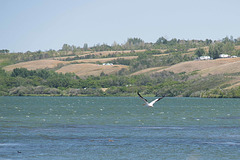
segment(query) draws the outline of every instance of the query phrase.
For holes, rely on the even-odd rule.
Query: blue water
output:
[[[86,160],[127,159],[145,160],[154,159],[184,159],[193,160],[198,159],[203,160],[235,159],[239,159],[240,155],[240,99],[212,99],[190,98],[165,98],[155,104],[154,108],[149,108],[142,106],[143,102],[137,97],[0,97],[0,160],[10,160],[14,159],[29,160],[44,160],[48,159],[55,160],[80,159]],[[150,96],[148,100],[154,100]]]

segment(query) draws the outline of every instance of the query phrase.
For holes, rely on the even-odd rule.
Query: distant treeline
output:
[[[1,49],[3,50],[0,50],[0,53],[9,53],[9,50],[5,49]]]
[[[198,48],[195,52],[196,56],[200,57],[201,56],[205,56],[207,55],[214,59],[219,58],[220,55],[222,54],[226,54],[234,56],[240,56],[240,50],[235,49],[235,45],[240,43],[236,40],[234,41],[226,37],[220,42],[209,45],[209,46],[208,50],[207,50],[203,48]]]
[[[135,50],[143,49],[147,50],[153,54],[153,52],[158,52],[155,54],[161,54],[159,50],[165,50],[164,53],[171,53],[175,52],[179,53],[183,53],[187,51],[191,48],[201,48],[209,46],[209,54],[212,54],[212,57],[216,57],[217,54],[221,53],[228,50],[233,53],[234,49],[233,49],[235,45],[240,45],[240,38],[235,39],[231,36],[230,38],[228,37],[223,38],[221,41],[214,41],[210,39],[202,40],[182,40],[174,38],[168,41],[165,37],[161,37],[154,43],[145,42],[139,38],[129,38],[125,44],[119,44],[115,42],[111,45],[103,44],[102,45],[98,44],[90,48],[86,42],[83,47],[65,44],[57,51],[51,49],[47,51],[40,51],[42,50],[31,52],[33,51],[28,51],[24,53],[20,52],[16,53],[11,53],[9,50],[5,49],[0,50],[0,59],[4,59],[4,62],[0,62],[0,67],[24,61],[27,61],[43,59],[55,57],[67,56],[74,55],[76,59],[80,59],[105,57],[122,56],[121,54],[110,54],[106,56],[101,55],[97,56],[91,53],[98,51],[117,51],[132,50],[128,55],[138,55],[134,51]],[[87,50],[91,54],[89,55],[76,57]],[[215,48],[212,50],[219,50],[216,55],[215,52],[211,52],[211,48]],[[205,55],[207,51],[203,52],[201,50],[199,54]],[[239,56],[239,51],[235,54]],[[224,47],[220,46],[225,43]],[[71,58],[66,60],[72,60]],[[221,49],[224,48],[224,50]]]
[[[210,39],[202,40],[183,40],[174,38],[170,40],[165,39],[167,38],[162,37],[158,38],[156,42],[155,43],[149,42],[145,42],[140,38],[128,38],[126,43],[122,44],[119,44],[115,42],[111,45],[103,44],[99,44],[95,45],[92,47],[88,47],[88,44],[85,43],[83,47],[72,45],[64,44],[62,47],[61,51],[70,51],[74,52],[85,51],[114,51],[131,50],[152,49],[176,49],[179,51],[185,51],[189,49],[190,48],[195,48],[212,45],[210,44],[214,43],[219,42],[229,42],[233,43],[237,45],[240,45],[240,38],[235,39],[231,36],[230,38],[228,37],[223,38],[221,41],[214,41]]]

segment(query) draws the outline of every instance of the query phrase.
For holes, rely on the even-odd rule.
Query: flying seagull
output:
[[[146,99],[141,96],[139,92],[137,92],[138,96],[145,102],[144,106],[145,105],[149,107],[153,107],[153,104],[160,100],[164,98],[165,96],[158,98],[149,103]]]

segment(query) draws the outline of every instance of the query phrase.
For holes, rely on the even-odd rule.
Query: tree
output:
[[[65,43],[62,47],[62,51],[71,51],[72,49],[72,47],[70,45],[66,44]]]
[[[84,51],[87,51],[88,49],[88,44],[86,43],[84,43],[83,48]]]
[[[214,59],[219,58],[219,55],[224,53],[223,50],[223,45],[224,47],[223,43],[215,43],[217,44],[210,45],[209,50],[209,56],[213,58]]]
[[[0,53],[9,53],[9,50],[5,49],[1,49],[3,50],[0,50]]]
[[[128,38],[127,42],[125,44],[125,48],[128,49],[132,49],[130,50],[136,49],[140,49],[144,48],[145,44],[143,40],[139,38]]]
[[[157,45],[162,44],[167,44],[168,42],[166,38],[162,37],[160,37],[156,42],[156,44],[159,44]]]
[[[122,50],[122,48],[118,43],[114,41],[114,42],[111,47],[113,51],[114,50],[117,51],[118,50]]]
[[[73,52],[74,53],[76,53],[77,49],[77,48],[74,44],[73,46],[72,44],[71,49]]]
[[[233,40],[233,36],[230,37],[230,39],[227,35],[226,37],[222,39],[222,41],[223,43],[234,42]]]
[[[29,71],[25,68],[15,68],[12,73],[11,76],[14,77],[20,76],[21,77],[25,78],[29,76],[32,76],[37,72],[32,70],[30,71]]]
[[[232,42],[228,42],[224,44],[223,47],[223,52],[226,54],[232,54],[232,53],[234,50],[234,44]]]
[[[144,42],[142,39],[138,38],[128,38],[127,43],[134,45],[139,45],[143,42]]]
[[[210,45],[212,42],[212,40],[210,39],[206,39],[205,42],[206,45]]]
[[[170,45],[176,45],[177,44],[177,40],[178,39],[174,38],[172,39],[168,42],[167,43]],[[167,42],[165,42],[165,43],[166,43]]]
[[[195,55],[199,57],[203,56],[204,54],[205,56],[205,50],[203,48],[199,48],[195,51]]]

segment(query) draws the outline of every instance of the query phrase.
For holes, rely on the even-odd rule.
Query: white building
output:
[[[230,58],[231,56],[227,54],[221,54],[220,53],[219,58]]]
[[[113,65],[113,63],[104,63],[101,65]]]
[[[201,60],[210,60],[212,58],[209,56],[202,56],[198,58]]]

